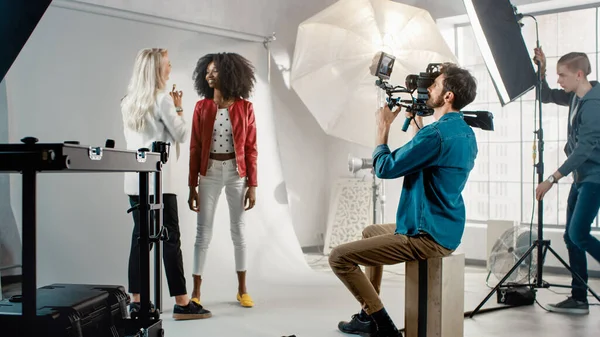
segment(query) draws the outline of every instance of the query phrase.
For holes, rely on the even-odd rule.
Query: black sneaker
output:
[[[589,305],[587,302],[575,300],[573,297],[569,297],[569,298],[561,302],[554,304],[548,304],[548,310],[552,312],[562,313],[577,314],[589,314]]]
[[[186,306],[182,306],[175,304],[173,312],[173,318],[176,320],[186,320],[199,319],[210,318],[213,314],[208,310],[205,309],[200,305],[191,300]]]
[[[365,316],[360,313],[352,315],[350,322],[342,321],[338,323],[338,329],[342,332],[349,334],[355,334],[363,336],[370,336],[370,334],[376,332],[377,328],[375,323],[369,316]]]

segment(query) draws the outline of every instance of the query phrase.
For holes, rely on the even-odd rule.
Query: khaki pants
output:
[[[329,257],[329,263],[333,271],[360,303],[367,314],[371,314],[382,309],[383,305],[379,297],[380,288],[383,270],[383,265],[391,265],[403,262],[446,256],[450,255],[453,251],[445,248],[436,243],[429,235],[425,234],[411,237],[394,233],[396,228],[396,224],[386,224],[382,225],[370,225],[363,230],[363,239],[358,241],[340,245],[332,250]],[[359,265],[366,266],[366,275],[361,270]]]

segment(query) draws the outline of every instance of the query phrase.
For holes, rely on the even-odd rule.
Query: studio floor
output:
[[[292,279],[268,283],[254,281],[249,290],[256,303],[254,308],[246,309],[239,306],[235,300],[235,290],[203,295],[203,305],[214,313],[212,318],[198,321],[174,321],[170,316],[172,310],[166,309],[163,317],[166,336],[226,337],[231,336],[262,337],[276,337],[294,335],[298,337],[335,337],[350,336],[337,331],[337,321],[348,318],[359,309],[357,303],[329,269],[327,258],[317,254],[305,254],[306,258],[312,270],[302,277],[296,276]],[[598,337],[600,332],[600,307],[594,298],[590,298],[590,314],[581,316],[550,313],[536,305],[478,314],[473,319],[465,318],[464,337],[496,337],[529,336],[550,337],[557,336]],[[381,295],[387,309],[399,328],[404,326],[404,264],[385,268]],[[465,281],[465,311],[472,311],[490,291],[485,282],[487,273],[484,268],[467,266]],[[569,290],[561,288],[538,290],[537,299],[541,305],[561,301]],[[570,281],[566,276],[545,274],[546,281],[556,284],[566,284]],[[600,279],[592,279],[590,284],[596,292],[600,292]],[[497,306],[495,294],[483,308]]]
[[[248,337],[277,337],[294,335],[298,337],[337,337],[350,336],[337,331],[337,322],[348,318],[360,309],[355,300],[329,269],[327,257],[317,254],[304,254],[311,268],[305,272],[286,277],[274,277],[268,282],[250,278],[249,291],[256,303],[255,308],[241,308],[235,300],[235,281],[232,277],[203,290],[202,301],[204,306],[213,312],[213,317],[209,319],[188,321],[175,321],[171,318],[172,305],[167,298],[162,318],[166,336],[225,337],[241,336]],[[590,296],[590,315],[569,315],[550,313],[536,305],[478,314],[472,319],[466,318],[464,322],[464,337],[510,337],[515,336],[546,337],[562,336],[575,337],[598,337],[600,332],[600,304]],[[404,327],[404,264],[385,267],[381,295],[387,309],[399,328]],[[487,273],[484,268],[467,266],[465,278],[465,311],[472,311],[490,291],[485,282]],[[537,300],[542,305],[559,301],[565,298],[568,289],[552,288],[537,291]],[[570,280],[564,275],[545,274],[545,280],[554,284],[567,284]],[[591,279],[590,286],[600,293],[600,279]],[[495,294],[483,308],[497,306]],[[4,288],[5,295],[18,290],[13,286]]]

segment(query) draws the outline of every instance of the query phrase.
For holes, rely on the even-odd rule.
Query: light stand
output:
[[[385,195],[385,190],[384,183],[381,179],[378,183],[373,167],[373,162],[372,158],[362,158],[352,157],[350,154],[348,157],[348,167],[350,172],[354,174],[360,170],[365,169],[371,169],[372,179],[372,191],[373,213],[373,220],[372,224],[383,223],[384,221]],[[377,205],[379,202],[379,217],[380,219],[378,223],[378,216]]]
[[[510,284],[511,287],[530,287],[532,292],[539,288],[548,288],[552,286],[566,288],[570,288],[570,286],[551,284],[543,281],[543,265],[547,251],[550,251],[573,276],[583,283],[592,295],[600,302],[600,297],[596,294],[578,274],[574,272],[571,268],[558,254],[550,245],[550,240],[543,240],[543,200],[538,200],[538,233],[537,238],[523,255],[477,307],[476,309],[472,311],[469,317],[472,318],[490,298],[505,282],[510,276],[533,251],[537,247],[537,268],[535,277],[533,283],[525,284]],[[538,163],[533,166],[537,169],[538,185],[544,181],[544,169],[543,154],[544,150],[542,114],[542,101],[541,97],[542,87],[542,77],[541,64],[538,60],[537,65],[538,74],[537,87],[538,117],[538,130],[533,132],[537,135],[538,140],[539,156]],[[536,46],[540,48],[538,27],[538,23],[535,17],[531,15],[525,15],[534,19],[536,27]],[[521,19],[524,15],[514,13]]]

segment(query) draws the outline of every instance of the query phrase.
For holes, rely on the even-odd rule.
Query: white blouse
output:
[[[224,154],[229,153],[235,153],[233,139],[232,127],[227,108],[222,109],[218,109],[214,124],[213,131],[212,140],[210,149],[210,153],[220,153]]]
[[[184,186],[187,184],[187,177],[181,175],[175,177],[172,167],[179,157],[179,144],[184,142],[189,134],[189,129],[185,119],[177,114],[172,97],[165,91],[158,93],[154,108],[154,114],[146,114],[145,130],[138,132],[125,127],[124,132],[128,150],[137,150],[140,148],[147,148],[151,150],[153,141],[161,141],[171,143],[168,161],[162,168],[162,193],[175,193],[175,186],[179,185]],[[124,179],[124,192],[128,195],[139,195],[139,174],[126,172]],[[150,184],[149,189],[152,196],[154,193],[154,173],[150,173]]]

